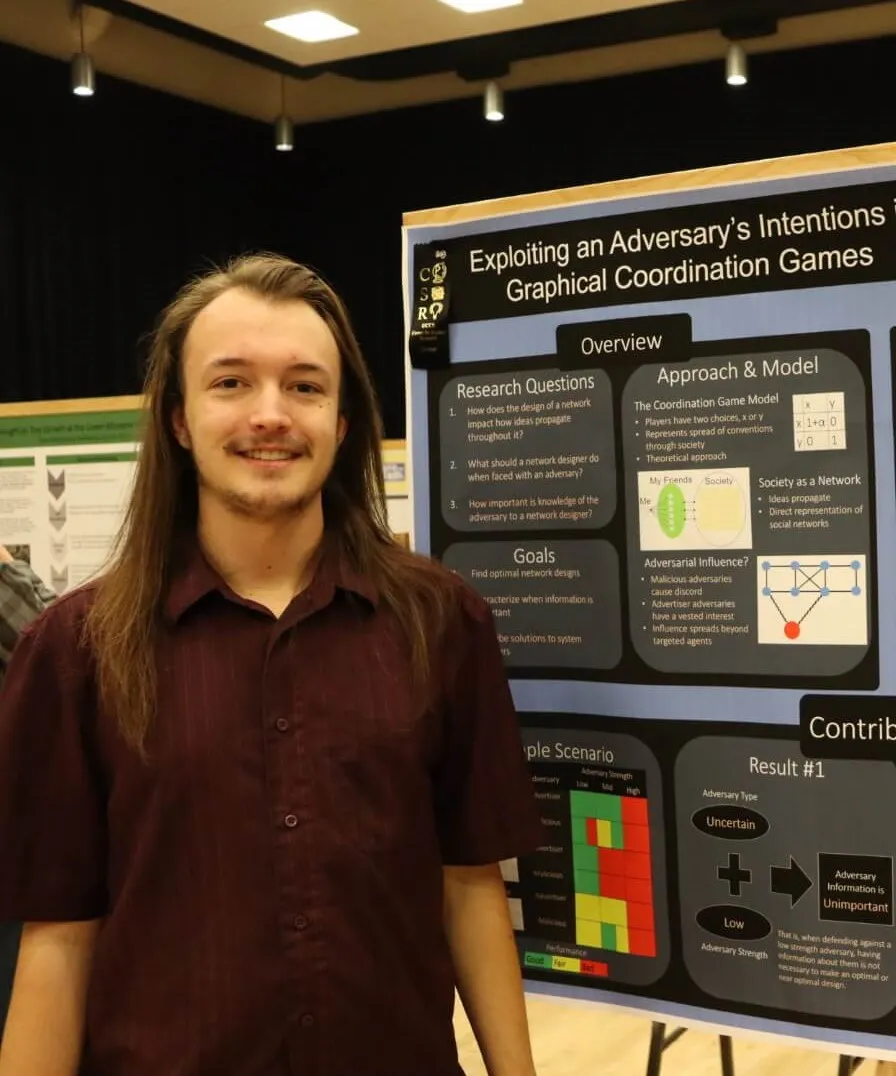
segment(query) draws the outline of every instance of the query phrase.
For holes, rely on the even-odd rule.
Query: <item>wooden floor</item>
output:
[[[645,1076],[650,1030],[650,1021],[615,1011],[529,998],[527,1004],[538,1076]],[[776,1045],[744,1039],[734,1039],[735,1076],[838,1076],[838,1058],[835,1054]],[[665,1051],[661,1076],[720,1076],[718,1037],[699,1031],[689,1031]],[[463,1009],[458,1005],[456,1030],[462,1065],[468,1076],[487,1076]],[[856,1076],[896,1076],[896,1063],[868,1060],[856,1070]]]

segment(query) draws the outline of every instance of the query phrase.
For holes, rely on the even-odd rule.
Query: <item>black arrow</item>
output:
[[[811,887],[813,883],[791,855],[789,859],[790,863],[789,867],[771,866],[771,889],[772,893],[790,894],[792,908]]]

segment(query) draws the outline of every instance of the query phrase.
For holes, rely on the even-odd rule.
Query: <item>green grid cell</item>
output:
[[[570,793],[570,807],[573,818],[597,818],[596,812],[600,802],[600,794],[573,789]]]
[[[624,829],[623,822],[611,822],[612,844],[613,849],[625,849]]]
[[[597,867],[597,850],[592,846],[575,843],[573,846],[573,854],[574,870],[594,871]]]
[[[621,823],[622,819],[622,802],[620,797],[606,794],[599,793],[596,794],[598,801],[595,817],[604,820]]]
[[[615,925],[604,923],[601,924],[602,930],[602,948],[615,951],[617,947],[617,929]]]
[[[587,819],[583,816],[572,816],[572,834],[574,844],[588,845],[588,832]]]
[[[590,894],[588,895],[600,896],[599,874],[595,871],[589,870],[575,870],[575,889],[577,893]]]
[[[619,822],[622,821],[621,797],[602,793],[597,793],[578,790],[572,790],[570,794],[570,805],[571,813],[574,818],[580,817]]]

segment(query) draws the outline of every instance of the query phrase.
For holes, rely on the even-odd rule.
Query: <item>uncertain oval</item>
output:
[[[701,808],[691,817],[695,827],[708,835],[737,840],[749,840],[758,838],[769,831],[769,821],[757,812],[745,807],[729,804]]]
[[[657,499],[656,514],[659,525],[664,534],[670,538],[675,538],[681,535],[684,529],[686,520],[686,503],[684,495],[680,487],[670,482],[662,488]]]
[[[718,905],[705,908],[697,913],[697,922],[703,929],[716,936],[728,939],[748,941],[759,940],[767,936],[771,930],[771,923],[760,913],[752,909],[736,906]]]

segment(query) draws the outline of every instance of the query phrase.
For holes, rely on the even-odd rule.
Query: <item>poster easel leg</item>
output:
[[[646,1076],[660,1076],[663,1052],[683,1035],[687,1029],[679,1027],[666,1035],[666,1024],[655,1021],[652,1024]]]
[[[839,1061],[838,1076],[849,1076],[856,1071],[865,1059],[853,1057],[846,1055],[841,1055]]]
[[[682,1036],[688,1029],[680,1027],[666,1035],[666,1024],[654,1021],[651,1028],[651,1035],[646,1076],[660,1076],[663,1052]],[[734,1076],[733,1042],[730,1036],[720,1035],[719,1041],[722,1076]],[[849,1076],[855,1069],[849,1068],[841,1071],[840,1076]],[[861,1061],[856,1058],[856,1067]],[[847,1060],[851,1063],[854,1059],[840,1059]]]
[[[720,1035],[719,1040],[722,1076],[734,1076],[734,1067],[733,1044],[730,1036]]]

